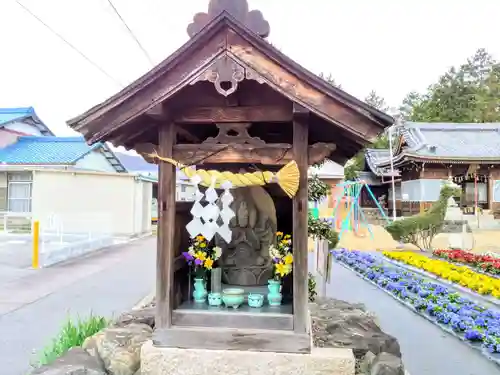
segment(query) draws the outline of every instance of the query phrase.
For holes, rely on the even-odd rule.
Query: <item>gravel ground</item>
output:
[[[392,298],[374,286],[369,284],[350,271],[334,262],[332,269],[332,281],[327,287],[327,296],[352,302],[360,302],[365,304],[368,310],[375,312],[384,331],[396,337],[400,344],[406,369],[412,375],[491,375],[500,374],[500,368],[495,365],[467,346],[424,319],[416,315]]]

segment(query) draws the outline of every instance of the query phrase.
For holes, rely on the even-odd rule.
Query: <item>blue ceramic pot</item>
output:
[[[227,307],[232,307],[233,309],[237,309],[240,305],[244,303],[244,289],[236,288],[223,289],[222,300],[226,306]]]
[[[281,289],[281,281],[272,279],[268,281],[268,289],[269,291],[267,295],[268,302],[270,306],[277,306],[281,305],[282,298],[282,294],[280,293]]]
[[[205,285],[205,280],[201,278],[195,278],[194,282],[194,286],[193,297],[195,302],[198,303],[204,303],[206,302],[207,292]]]
[[[260,294],[249,294],[247,298],[248,298],[248,304],[250,307],[259,308],[263,306],[264,300],[264,295]]]
[[[209,293],[208,296],[208,302],[210,306],[220,306],[222,303],[222,297],[220,293]]]

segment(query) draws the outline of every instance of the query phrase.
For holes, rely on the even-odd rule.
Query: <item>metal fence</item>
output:
[[[18,213],[14,212],[0,211],[0,234],[30,234],[32,229],[32,217],[30,213]]]
[[[107,212],[87,214],[52,214],[39,219],[39,230],[37,238],[35,235],[32,214],[26,213],[0,212],[0,236],[8,237],[9,241],[16,240],[33,245],[33,239],[38,238],[39,260],[40,267],[47,266],[77,257],[116,243],[113,234],[113,226],[112,215]]]

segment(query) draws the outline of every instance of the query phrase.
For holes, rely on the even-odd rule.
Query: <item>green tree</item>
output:
[[[385,99],[377,94],[375,90],[372,90],[365,99],[364,101],[371,106],[384,112],[387,112],[389,109],[389,107],[385,101]]]
[[[346,163],[344,170],[344,175],[346,180],[354,180],[357,176],[358,172],[363,170],[365,166],[365,148]],[[388,111],[389,108],[385,101],[385,99],[377,94],[375,90],[372,90],[365,99],[365,102],[373,107],[382,111]],[[381,134],[381,135],[372,140],[372,145],[371,143],[370,148],[380,149],[384,149],[389,148],[389,140],[385,134]]]
[[[458,67],[452,67],[440,77],[436,83],[430,86],[425,93],[410,92],[404,99],[400,110],[406,120],[428,122],[455,122],[459,123],[470,122],[495,122],[500,121],[500,64],[484,49],[480,49],[465,63]]]
[[[342,88],[341,84],[338,84],[330,72],[328,75],[327,75],[321,72],[319,75],[319,77],[326,81],[333,86],[334,86],[340,89]]]

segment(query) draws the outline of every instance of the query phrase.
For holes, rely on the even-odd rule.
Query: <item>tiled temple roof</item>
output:
[[[427,123],[405,122],[399,130],[399,139],[395,143],[393,162],[396,167],[403,164],[408,160],[412,160],[430,163],[444,162],[449,163],[500,163],[500,123]],[[379,176],[386,174],[390,161],[388,149],[380,150],[366,149],[366,161],[373,173]]]

